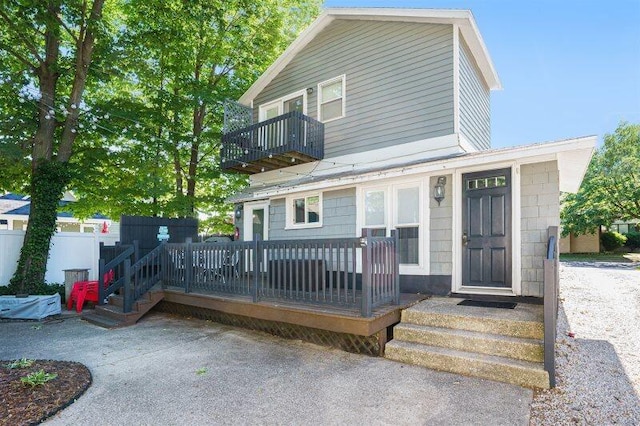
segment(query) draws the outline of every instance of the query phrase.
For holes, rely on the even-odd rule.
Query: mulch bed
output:
[[[38,424],[72,403],[83,394],[86,389],[91,385],[92,379],[89,369],[85,366],[77,362],[44,360],[36,360],[30,367],[24,368],[9,369],[6,365],[13,361],[0,360],[0,425],[31,425]],[[33,372],[37,372],[42,369],[47,373],[57,374],[56,378],[40,386],[32,387],[22,383],[21,378]]]

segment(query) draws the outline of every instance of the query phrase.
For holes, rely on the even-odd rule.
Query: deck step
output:
[[[164,298],[164,292],[160,289],[154,287],[134,303],[132,311],[127,313],[123,313],[122,302],[122,297],[118,295],[111,295],[109,298],[109,304],[96,306],[93,312],[88,312],[82,315],[82,318],[97,325],[107,328],[111,328],[122,327],[134,324],[160,301]]]
[[[540,363],[534,363],[491,355],[473,353],[453,349],[397,340],[395,339],[387,343],[384,356],[389,359],[442,371],[504,382],[526,387],[539,388],[549,388],[549,376]]]
[[[542,306],[536,305],[518,304],[515,309],[507,309],[485,308],[470,306],[458,306],[457,303],[464,299],[448,298],[433,298],[403,310],[400,322],[419,325],[463,330],[532,339],[543,339],[544,331],[542,319]]]
[[[81,318],[86,321],[95,325],[99,326],[103,328],[111,329],[121,327],[125,325],[125,324],[121,322],[107,317],[99,314],[95,312],[83,312]]]
[[[509,336],[457,329],[450,329],[406,323],[401,323],[394,328],[394,339],[410,342],[442,347],[482,354],[499,356],[533,362],[543,362],[544,358],[543,341],[535,339],[528,339]]]

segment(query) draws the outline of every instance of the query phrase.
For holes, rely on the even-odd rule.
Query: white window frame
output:
[[[272,100],[268,102],[263,103],[259,105],[259,122],[265,121],[266,119],[264,116],[267,109],[274,106],[278,106],[278,115],[282,115],[284,112],[284,104],[285,102],[302,95],[303,99],[303,114],[306,115],[307,113],[307,95],[306,88],[292,93],[277,99]]]
[[[323,226],[323,192],[306,192],[308,193],[297,194],[286,197],[286,207],[285,211],[286,217],[286,224],[285,229],[296,229],[319,228]],[[315,196],[319,197],[319,222],[306,223],[307,218],[306,199]],[[295,214],[293,202],[298,199],[305,199],[305,223],[295,223]]]
[[[386,237],[391,236],[391,230],[401,227],[411,227],[418,226],[419,244],[418,264],[400,264],[400,273],[404,275],[428,275],[430,267],[429,231],[428,227],[429,217],[429,199],[430,195],[429,180],[431,176],[424,177],[407,181],[403,179],[390,181],[383,184],[365,185],[358,187],[358,200],[357,236],[361,235],[363,228],[380,228],[384,225],[366,225],[365,220],[366,213],[365,206],[367,191],[383,191],[385,195],[385,219]],[[419,222],[412,224],[405,223],[398,224],[397,206],[398,202],[398,190],[401,189],[419,187]]]
[[[324,81],[317,84],[317,120],[323,123],[329,122],[343,118],[346,116],[346,74],[344,74]],[[322,87],[336,82],[341,80],[342,86],[342,115],[326,120],[322,120]]]

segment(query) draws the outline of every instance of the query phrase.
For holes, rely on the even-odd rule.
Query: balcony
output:
[[[221,150],[221,170],[226,171],[233,171],[242,173],[253,174],[273,170],[323,159],[324,155],[324,124],[304,115],[296,110],[268,120],[245,127],[223,134]]]

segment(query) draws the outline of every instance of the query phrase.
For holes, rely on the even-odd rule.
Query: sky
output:
[[[621,121],[640,124],[640,0],[469,0],[465,1],[455,0],[325,0],[324,7],[390,7],[467,9],[471,10],[501,81],[503,90],[493,91],[491,96],[492,126],[492,147],[496,148],[592,135],[598,135],[600,144],[605,133],[613,133]]]

